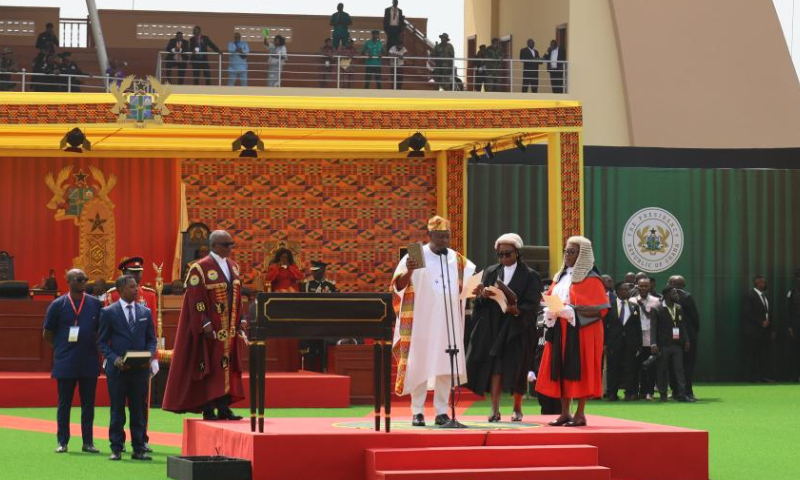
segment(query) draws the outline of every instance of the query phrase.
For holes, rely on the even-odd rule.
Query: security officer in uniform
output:
[[[154,324],[154,329],[157,316],[157,298],[155,290],[145,286],[142,283],[142,279],[144,267],[144,261],[142,257],[130,257],[121,261],[118,266],[123,275],[130,275],[135,278],[138,286],[138,293],[136,299],[138,303],[150,309]],[[144,442],[144,452],[153,452],[149,445],[148,427],[149,413],[149,404],[145,409]],[[108,306],[119,300],[120,296],[115,286],[107,291],[105,299],[105,306]],[[149,397],[149,381],[148,384],[148,389],[145,393],[145,403]]]
[[[312,274],[312,280],[306,282],[305,287],[305,293],[334,293],[337,291],[334,280],[332,281],[325,279],[326,268],[328,264],[320,261],[311,261],[312,265],[310,269]]]
[[[327,345],[325,340],[300,340],[300,352],[305,358],[303,364],[304,369],[323,372],[327,371]],[[305,282],[304,292],[309,293],[336,293],[336,289],[335,282],[325,279],[326,268],[328,264],[320,261],[312,261],[310,270],[313,278]]]
[[[795,285],[793,289],[788,292],[787,297],[788,327],[788,332],[794,352],[794,356],[791,361],[795,362],[791,373],[792,379],[800,382],[800,372],[798,368],[800,365],[800,268],[795,273]]]

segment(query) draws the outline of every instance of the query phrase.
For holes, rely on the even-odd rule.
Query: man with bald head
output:
[[[678,293],[678,302],[683,313],[683,318],[690,344],[690,348],[684,355],[684,365],[685,387],[686,397],[691,400],[695,400],[693,389],[693,381],[697,357],[698,338],[700,329],[700,322],[699,313],[694,298],[686,288],[686,282],[683,276],[679,275],[674,275],[669,278],[668,285],[676,289]]]
[[[55,453],[67,453],[70,436],[70,414],[75,387],[78,386],[81,405],[81,427],[83,440],[82,451],[90,453],[98,453],[93,443],[93,424],[96,386],[99,373],[96,339],[98,331],[98,323],[102,302],[86,293],[87,276],[81,269],[72,269],[67,272],[66,279],[69,291],[52,302],[47,310],[43,328],[43,338],[53,346],[54,352],[53,356],[52,377],[56,379],[58,390],[57,425],[57,436],[58,446]]]
[[[239,420],[243,418],[232,411],[228,405],[244,398],[244,390],[242,382],[242,358],[238,355],[244,348],[246,324],[242,310],[240,270],[237,263],[229,258],[235,245],[230,234],[223,230],[216,230],[209,235],[210,254],[194,263],[187,273],[186,287],[162,409],[178,413],[187,412],[202,413],[205,420]]]

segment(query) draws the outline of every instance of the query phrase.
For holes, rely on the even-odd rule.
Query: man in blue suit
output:
[[[111,415],[109,433],[112,453],[109,460],[120,460],[125,441],[124,425],[126,421],[125,406],[127,400],[130,416],[130,428],[134,453],[131,459],[138,460],[153,460],[145,451],[144,434],[145,395],[150,370],[157,368],[157,364],[154,360],[157,344],[150,310],[136,302],[138,289],[136,279],[131,275],[123,275],[116,280],[116,288],[120,295],[120,300],[101,310],[99,323],[98,346],[105,359],[105,369],[109,391]],[[142,368],[132,368],[124,363],[123,358],[128,351],[145,351],[150,351],[151,361]]]

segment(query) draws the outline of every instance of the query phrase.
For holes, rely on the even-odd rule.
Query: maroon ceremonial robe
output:
[[[238,330],[242,307],[241,296],[241,284],[238,265],[230,259],[226,259],[231,277],[229,282],[214,258],[210,255],[193,264],[187,274],[186,286],[162,408],[174,412],[201,412],[206,403],[229,394],[231,403],[245,398],[242,380],[242,359],[245,343]],[[209,321],[216,334],[216,339],[208,340],[203,333],[203,325]]]

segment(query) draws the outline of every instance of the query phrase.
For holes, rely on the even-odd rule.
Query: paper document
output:
[[[462,287],[462,291],[459,297],[460,300],[474,298],[475,296],[473,293],[474,289],[480,284],[483,274],[483,270],[469,277]]]
[[[552,312],[557,313],[564,309],[564,304],[562,300],[558,296],[554,295],[544,295],[543,300],[545,304]]]
[[[493,293],[494,295],[489,297],[493,300],[497,302],[500,307],[502,312],[505,313],[508,307],[508,303],[505,295],[502,290],[494,286],[490,286],[485,288],[487,290]]]

